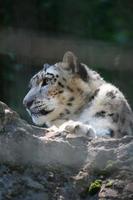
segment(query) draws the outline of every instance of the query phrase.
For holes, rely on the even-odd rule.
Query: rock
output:
[[[125,191],[128,191],[133,193],[133,182],[129,182],[125,187]]]
[[[17,200],[80,200],[84,199],[87,200],[119,199],[128,200],[133,199],[133,136],[127,136],[118,139],[110,138],[100,138],[94,139],[81,136],[82,137],[65,137],[65,134],[58,133],[58,131],[37,127],[29,124],[20,118],[18,114],[12,110],[4,103],[0,101],[0,183],[0,200],[8,200],[10,199]],[[96,194],[89,192],[89,188],[100,179],[100,185],[99,189],[95,191]]]
[[[115,190],[110,188],[106,188],[103,184],[103,186],[100,192],[99,193],[99,198],[104,198],[109,199],[107,198],[112,198],[116,199],[118,196],[118,192]]]
[[[44,189],[43,185],[36,181],[35,181],[31,178],[26,176],[26,177],[23,178],[23,180],[24,180],[27,187],[32,188],[36,190],[43,190]]]

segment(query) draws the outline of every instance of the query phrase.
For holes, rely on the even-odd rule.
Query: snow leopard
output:
[[[93,70],[85,64],[81,62],[73,52],[67,51],[64,55],[62,60],[54,64],[44,64],[42,70],[40,71],[31,78],[29,86],[30,90],[24,98],[23,103],[32,119],[33,123],[39,126],[45,124],[49,127],[53,125],[57,127],[58,130],[65,130],[68,134],[72,131],[74,135],[78,135],[80,136],[83,134],[87,136],[96,137],[122,137],[126,135],[132,135],[133,131],[133,115],[132,110],[126,99],[121,91],[117,87],[103,79],[100,74]]]

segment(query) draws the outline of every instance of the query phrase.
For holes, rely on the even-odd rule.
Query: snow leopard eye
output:
[[[42,84],[41,85],[42,87],[47,85],[49,81],[49,80],[50,79],[46,78],[42,80]]]
[[[42,81],[41,85],[42,87],[52,83],[52,78],[45,77]]]
[[[41,86],[43,87],[43,86],[47,85],[46,79],[43,79]]]

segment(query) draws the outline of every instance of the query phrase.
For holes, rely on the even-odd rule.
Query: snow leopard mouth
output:
[[[54,109],[48,111],[44,109],[40,111],[41,116],[42,115],[46,115],[54,111]]]
[[[54,109],[50,110],[47,110],[43,109],[37,112],[30,111],[31,113],[31,115],[38,116],[44,115],[48,115],[50,113],[54,111]]]

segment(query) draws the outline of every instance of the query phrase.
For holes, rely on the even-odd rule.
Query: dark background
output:
[[[96,70],[100,72],[103,77],[114,84],[122,90],[132,106],[133,108],[133,96],[132,92],[133,84],[133,31],[133,0],[127,0],[67,0],[25,0],[21,1],[17,0],[1,0],[0,3],[0,86],[1,90],[0,95],[0,99],[18,112],[19,112],[22,117],[29,120],[22,103],[23,98],[27,91],[28,81],[34,73],[41,69],[43,63],[53,63],[60,60],[66,50],[72,50],[78,55],[82,62],[84,62]]]

